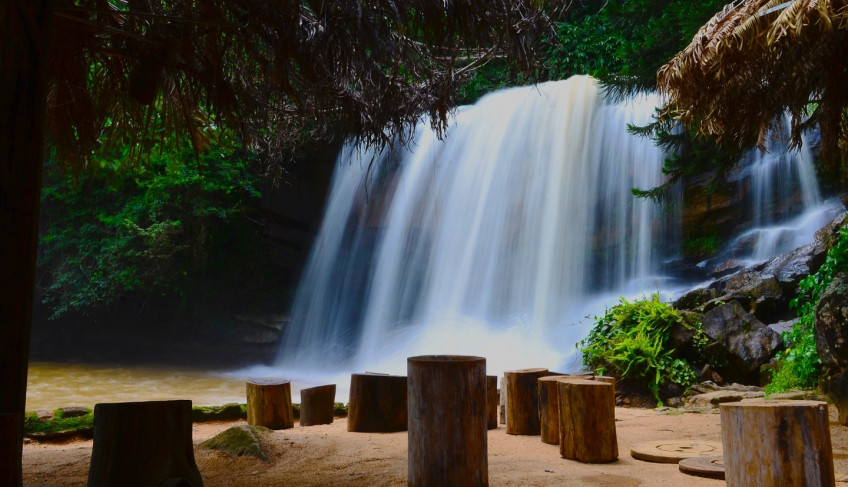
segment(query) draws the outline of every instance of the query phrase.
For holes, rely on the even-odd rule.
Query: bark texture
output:
[[[47,0],[7,0],[0,9],[0,226],[0,253],[4,261],[0,269],[0,389],[0,486],[22,486],[22,432],[25,408],[29,345],[32,314],[40,192],[44,150],[44,134],[47,51],[50,42],[51,10],[52,1]]]
[[[291,385],[289,381],[252,381],[246,383],[247,405],[247,421],[249,425],[261,426],[276,430],[293,428],[294,424],[291,394]]]
[[[449,486],[480,487],[488,485],[487,445],[488,400],[487,393],[486,360],[480,357],[454,356],[422,356],[408,358],[408,401],[409,409],[408,432],[408,486]]]
[[[96,404],[94,414],[94,438],[87,487],[110,487],[114,486],[137,487],[158,487],[163,485],[187,487],[201,487],[203,483],[193,455],[191,408],[191,401],[186,400],[162,401]]]
[[[613,386],[605,382],[590,380],[574,380],[566,379],[558,382],[560,418],[560,452],[563,458],[576,460],[585,463],[605,463],[615,461],[618,457],[617,438],[615,426],[615,396]]]
[[[827,404],[819,401],[759,400],[737,402],[721,404],[720,409],[726,485],[730,487],[763,486],[782,486],[786,485],[812,487],[835,486],[835,479]]]
[[[351,374],[350,395],[348,409],[348,431],[355,432],[391,432],[407,430],[408,411],[407,384],[407,377],[380,374],[366,373],[364,374]]]
[[[336,385],[332,384],[303,389],[300,391],[301,397],[300,422],[300,426],[308,426],[326,424],[331,424],[334,418],[333,414],[336,389]]]

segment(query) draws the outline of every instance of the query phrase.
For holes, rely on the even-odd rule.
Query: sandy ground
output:
[[[616,408],[616,418],[619,460],[611,464],[589,465],[560,458],[558,446],[543,444],[538,436],[531,437],[507,435],[503,424],[488,433],[488,467],[491,486],[662,486],[724,486],[724,481],[701,478],[680,473],[676,464],[647,463],[630,457],[630,445],[653,440],[691,440],[720,441],[720,415],[712,413],[673,413],[631,408]],[[195,458],[206,486],[403,486],[407,480],[407,433],[372,434],[347,432],[347,419],[337,419],[332,425],[301,427],[273,432],[269,438],[272,460],[267,463],[251,457],[231,457],[225,454],[195,447]],[[74,441],[62,445],[31,443],[24,446],[24,483],[28,486],[74,486],[86,484],[92,441]],[[835,408],[830,407],[831,430],[836,472],[848,472],[848,428],[837,425]],[[198,424],[194,426],[193,439],[196,444],[239,422]]]

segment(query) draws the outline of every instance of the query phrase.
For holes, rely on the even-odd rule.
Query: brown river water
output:
[[[97,403],[181,399],[191,399],[194,405],[216,405],[245,402],[245,380],[226,376],[218,372],[184,368],[129,365],[120,366],[37,362],[29,364],[26,410],[46,410],[74,406],[92,407]]]

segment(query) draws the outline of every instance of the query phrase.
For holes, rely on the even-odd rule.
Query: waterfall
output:
[[[650,96],[615,105],[603,99],[593,78],[582,76],[567,80],[499,91],[457,111],[443,140],[435,136],[427,120],[417,124],[412,144],[376,152],[346,146],[340,155],[323,222],[293,304],[290,327],[283,336],[277,364],[291,375],[351,370],[405,373],[405,357],[421,354],[457,354],[486,356],[490,373],[525,367],[575,368],[576,343],[585,336],[592,323],[586,313],[598,313],[598,299],[613,305],[618,295],[655,292],[662,284],[656,270],[669,239],[664,238],[665,214],[657,204],[631,197],[631,187],[649,188],[661,184],[663,155],[650,141],[627,134],[625,125],[647,123],[658,101]]]
[[[789,114],[777,120],[764,150],[753,150],[748,152],[738,165],[741,169],[735,178],[737,182],[737,191],[741,194],[749,193],[745,204],[750,210],[751,228],[731,241],[727,250],[714,261],[734,259],[749,263],[762,262],[773,256],[786,252],[811,242],[816,231],[834,218],[843,206],[837,201],[823,201],[815,173],[814,158],[810,148],[813,144],[805,134],[802,138],[802,146],[795,150],[789,150]]]

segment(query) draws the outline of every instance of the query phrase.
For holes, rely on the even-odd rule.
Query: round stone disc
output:
[[[654,441],[641,443],[631,446],[631,455],[633,458],[645,461],[663,463],[679,463],[682,459],[697,457],[707,457],[718,456],[722,454],[722,446],[720,442],[716,442],[695,440],[666,440],[662,441]]]
[[[692,475],[723,480],[725,477],[725,469],[723,456],[711,456],[709,457],[692,457],[681,460],[679,464],[679,470],[684,473]]]

